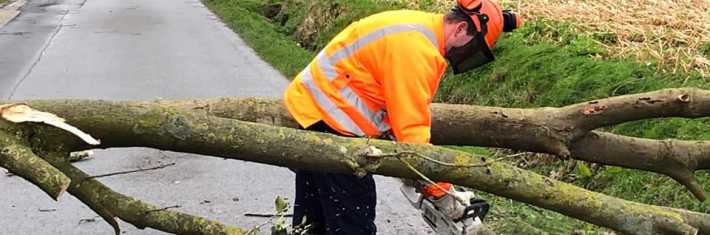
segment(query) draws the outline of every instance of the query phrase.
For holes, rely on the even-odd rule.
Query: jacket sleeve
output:
[[[381,65],[382,70],[384,94],[387,112],[391,127],[397,141],[413,143],[429,143],[430,138],[431,120],[430,105],[435,92],[443,69],[446,65],[438,50],[432,47],[431,43],[425,39],[418,40],[410,35],[408,38],[388,45],[386,56]]]

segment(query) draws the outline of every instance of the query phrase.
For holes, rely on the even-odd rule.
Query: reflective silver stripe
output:
[[[380,132],[385,132],[392,128],[384,120],[386,113],[383,109],[373,113],[359,97],[351,88],[346,86],[340,90],[341,95],[353,105],[359,111],[369,120],[373,123]]]
[[[424,35],[432,44],[435,48],[439,48],[439,42],[433,31],[422,25],[416,24],[399,24],[385,27],[374,31],[364,36],[359,38],[354,42],[338,50],[330,56],[326,56],[325,50],[321,50],[316,58],[322,73],[326,77],[327,81],[332,82],[337,76],[335,65],[342,60],[351,56],[357,51],[368,44],[391,34],[404,32],[415,31]],[[303,73],[303,80],[307,87],[312,92],[323,109],[329,110],[331,116],[346,129],[359,136],[365,136],[362,130],[340,109],[325,95],[313,81],[309,65]],[[388,131],[391,127],[384,121],[386,113],[383,109],[376,112],[372,112],[360,97],[349,87],[346,86],[339,91],[347,102],[351,104],[365,117],[373,123],[380,132]]]
[[[346,114],[329,99],[315,83],[313,80],[310,69],[310,65],[301,72],[303,82],[319,104],[324,110],[327,110],[329,116],[336,120],[339,124],[357,136],[365,136],[365,133],[354,123],[350,117]]]
[[[385,27],[374,31],[358,39],[354,42],[340,49],[328,58],[322,50],[318,55],[319,65],[328,80],[331,81],[337,77],[337,73],[334,66],[336,64],[341,60],[350,57],[358,50],[370,43],[391,34],[412,31],[416,31],[426,36],[436,49],[439,47],[439,43],[433,31],[422,25],[416,24],[399,24]]]
[[[337,73],[335,69],[335,63],[337,63],[338,62],[331,59],[333,57],[326,57],[325,54],[325,50],[322,50],[317,56],[317,60],[321,69],[321,71],[325,76],[328,81],[332,81],[333,80],[337,77]]]

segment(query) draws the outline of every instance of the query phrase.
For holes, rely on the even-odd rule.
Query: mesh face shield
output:
[[[457,74],[465,72],[484,65],[493,61],[494,57],[492,53],[483,39],[482,35],[478,35],[465,45],[461,47],[457,47],[450,49],[447,53],[447,57],[452,67],[454,74]]]
[[[487,22],[487,17],[485,14],[477,13],[470,13],[458,6],[452,10],[457,12],[457,14],[462,14],[466,16],[468,27],[468,32],[475,36],[466,44],[464,46],[451,48],[447,53],[447,58],[452,67],[454,74],[459,74],[484,65],[493,61],[495,58],[490,49],[485,41],[484,37],[487,30],[486,24]],[[481,26],[481,30],[477,30],[475,24],[469,15],[473,15],[477,16]]]

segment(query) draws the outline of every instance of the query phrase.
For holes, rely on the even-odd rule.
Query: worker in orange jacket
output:
[[[511,31],[520,26],[521,20],[514,13],[501,10],[498,4],[490,0],[458,0],[456,5],[447,15],[407,10],[389,11],[376,14],[354,22],[333,38],[301,73],[297,75],[285,92],[284,101],[289,112],[303,129],[325,132],[346,136],[376,138],[391,134],[397,142],[428,144],[430,139],[431,115],[429,108],[448,63],[456,75],[493,61],[492,48],[501,33]],[[309,223],[316,234],[373,234],[377,231],[374,224],[376,197],[374,181],[371,174],[361,179],[352,175],[296,170],[296,195],[294,213],[294,225]],[[430,185],[422,189],[433,197],[446,196],[439,188]],[[446,183],[438,183],[445,188],[451,187]]]

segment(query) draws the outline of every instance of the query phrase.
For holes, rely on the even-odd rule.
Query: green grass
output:
[[[543,20],[527,22],[523,28],[499,41],[495,49],[496,61],[490,65],[468,73],[456,76],[449,73],[445,77],[438,92],[437,101],[442,102],[514,107],[528,107],[559,106],[617,95],[636,93],[670,87],[693,86],[708,89],[710,84],[698,74],[661,74],[653,62],[646,64],[637,64],[634,58],[603,60],[597,56],[605,50],[597,43],[610,36],[605,34],[577,34],[568,23]],[[315,1],[317,5],[309,5],[301,0],[206,0],[207,5],[216,13],[268,62],[290,78],[303,68],[329,39],[352,21],[379,11],[402,7],[373,0],[337,1]],[[589,175],[584,167],[579,167],[574,184],[603,193],[629,200],[651,204],[684,208],[710,213],[710,202],[700,203],[682,187],[670,178],[651,173],[614,167],[605,167],[596,173]],[[556,213],[489,194],[481,193],[493,203],[492,219],[494,228],[503,234],[535,234],[539,233],[569,234],[578,229],[592,235],[606,230]],[[710,139],[710,120],[673,118],[632,122],[605,129],[615,133],[648,138]],[[320,6],[337,7],[337,14],[331,22],[320,26],[314,40],[306,42],[312,50],[301,48],[294,36],[300,23],[306,18],[308,8]],[[538,173],[547,175],[565,163],[550,160],[548,164],[540,164],[527,168]],[[274,3],[286,4],[285,10],[270,19],[262,16],[263,6]],[[458,149],[484,155],[491,155],[491,150],[477,147],[453,147]],[[706,189],[710,189],[710,172],[702,171],[697,174]]]
[[[302,1],[289,1],[288,6],[273,19],[266,18],[262,13],[264,7],[270,3],[282,1],[248,0],[205,0],[206,5],[246,41],[248,45],[254,49],[260,57],[269,63],[287,77],[292,77],[302,70],[314,56],[316,52],[302,48],[291,36],[296,30],[297,25],[303,20],[306,14],[307,4]],[[333,23],[325,27],[319,35],[315,43],[316,48],[322,47],[329,39],[354,20],[382,10],[396,8],[392,5],[373,5],[371,1],[363,0],[346,1],[342,0],[328,2],[341,5],[347,4],[348,10],[340,13]]]
[[[207,0],[206,2],[209,8],[213,10],[219,17],[245,40],[249,46],[253,48],[259,56],[269,63],[285,75],[290,76],[297,74],[311,59],[316,53],[301,48],[287,35],[279,31],[281,28],[270,23],[267,18],[261,15],[261,11],[262,1],[252,0],[226,1],[216,0]]]

